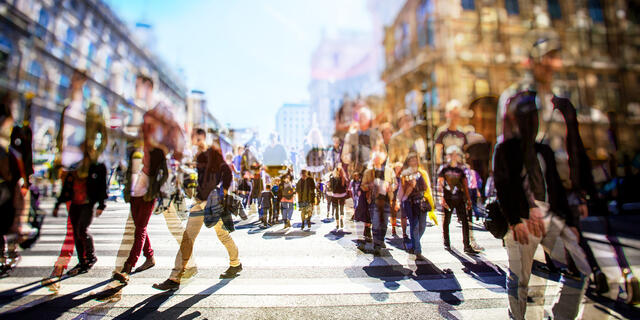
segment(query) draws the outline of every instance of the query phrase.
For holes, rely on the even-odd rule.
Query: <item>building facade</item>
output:
[[[105,3],[99,0],[7,0],[0,4],[0,86],[23,93],[30,92],[35,93],[32,123],[34,134],[34,153],[37,161],[50,161],[54,149],[60,116],[69,92],[70,80],[74,71],[84,71],[89,78],[83,89],[85,97],[102,100],[108,108],[110,115],[109,145],[105,153],[107,163],[124,157],[127,137],[136,134],[144,113],[150,106],[136,105],[135,88],[136,75],[142,73],[154,79],[154,94],[157,100],[166,102],[179,114],[184,116],[186,109],[186,89],[181,80],[170,71],[152,52],[141,46],[133,34]],[[83,129],[84,119],[78,117],[69,126]]]
[[[454,98],[471,107],[473,114],[468,123],[494,144],[496,136],[496,114],[498,98],[507,87],[522,80],[527,72],[526,62],[532,43],[540,32],[554,32],[562,42],[562,67],[554,80],[553,89],[557,95],[569,97],[578,110],[581,133],[592,160],[605,160],[618,152],[632,152],[640,146],[634,130],[640,123],[640,12],[636,1],[566,0],[467,0],[449,1],[427,0],[407,0],[392,25],[385,29],[384,45],[386,67],[382,77],[386,84],[386,110],[395,115],[397,110],[407,108],[435,128],[444,125],[444,105]],[[618,150],[612,150],[611,140],[617,141]]]
[[[276,114],[276,131],[280,138],[281,143],[292,150],[297,150],[302,148],[306,135],[311,127],[311,110],[308,104],[297,104],[287,103],[280,107]]]

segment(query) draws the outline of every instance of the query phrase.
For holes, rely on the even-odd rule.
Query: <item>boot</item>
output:
[[[372,227],[366,226],[364,230],[364,235],[365,241],[370,242],[372,241],[372,237],[371,228]]]

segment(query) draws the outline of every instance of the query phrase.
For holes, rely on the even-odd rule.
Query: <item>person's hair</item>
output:
[[[387,121],[380,126],[380,131],[381,133],[385,131],[387,129],[391,130],[392,134],[394,130],[394,129],[393,125]]]
[[[405,159],[404,163],[402,164],[402,168],[404,169],[409,168],[409,163],[410,159],[415,158],[416,158],[416,160],[420,160],[419,159],[417,153],[416,153],[410,152]],[[418,167],[420,167],[420,165],[419,161],[418,162]]]
[[[359,116],[365,115],[371,121],[373,121],[373,113],[370,108],[365,105],[359,110],[358,115]]]
[[[143,74],[138,74],[136,78],[141,80],[143,84],[149,84],[152,89],[154,87],[154,83],[152,79],[148,76]]]
[[[17,96],[14,92],[10,91],[8,92],[4,92],[0,98],[0,122],[3,122],[5,119],[14,117],[12,115],[11,104],[13,100]]]
[[[204,129],[200,128],[196,128],[194,131],[194,134],[197,135],[206,136],[206,131]]]
[[[267,184],[266,187],[267,189],[271,189],[271,184]]]

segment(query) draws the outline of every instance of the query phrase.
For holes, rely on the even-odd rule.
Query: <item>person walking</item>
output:
[[[258,206],[259,204],[260,219],[263,224],[263,227],[266,228],[272,225],[273,215],[273,195],[271,189],[271,185],[267,183],[265,191],[264,189],[260,196]]]
[[[282,178],[282,184],[278,191],[280,195],[281,206],[282,214],[284,222],[284,228],[291,228],[291,220],[293,212],[293,206],[295,190],[291,184],[291,180],[289,175],[284,175]]]
[[[426,228],[427,213],[435,209],[435,205],[431,191],[428,173],[420,167],[418,156],[414,153],[410,153],[402,167],[401,178],[401,186],[397,196],[398,200],[398,205],[402,205],[403,211],[407,217],[409,222],[411,246],[409,252],[415,254],[416,260],[425,261],[426,259],[422,254],[421,238]]]
[[[509,316],[513,319],[525,319],[527,300],[531,294],[528,285],[531,274],[534,255],[539,244],[555,261],[568,262],[569,257],[581,274],[577,277],[562,277],[560,292],[552,308],[553,319],[576,319],[586,289],[585,280],[592,272],[585,253],[579,244],[580,235],[577,228],[578,212],[572,211],[565,191],[552,148],[548,145],[536,141],[540,120],[537,107],[538,100],[534,92],[520,92],[507,101],[505,128],[502,141],[496,145],[494,157],[494,176],[497,196],[509,227],[504,239],[509,265],[509,269],[506,284],[509,301]],[[544,296],[544,286],[535,286],[533,296]]]
[[[386,158],[386,153],[379,151],[373,153],[369,167],[364,173],[361,186],[362,190],[368,194],[369,203],[369,207],[373,237],[374,255],[381,255],[381,249],[387,248],[384,242],[387,230],[390,212],[390,206],[391,196],[397,187],[394,170],[389,166],[384,165]]]
[[[88,230],[93,220],[95,205],[95,217],[99,217],[106,207],[105,202],[107,198],[107,170],[104,163],[97,161],[107,142],[106,128],[100,105],[91,102],[87,111],[85,126],[86,137],[81,147],[83,151],[83,156],[81,161],[71,166],[64,179],[61,191],[53,210],[53,215],[57,217],[59,206],[64,203],[70,202],[68,212],[73,232],[73,237],[79,262],[80,263],[67,272],[72,276],[82,273],[85,273],[94,266],[97,261],[92,234]],[[95,143],[100,134],[101,145]]]
[[[332,199],[333,203],[333,214],[335,218],[336,224],[336,229],[344,228],[344,220],[343,222],[345,200],[347,196],[348,185],[348,181],[342,167],[337,167],[334,171],[330,183],[332,187],[333,193]]]
[[[164,291],[169,290],[178,290],[181,279],[185,273],[187,263],[192,257],[193,248],[196,239],[204,223],[204,212],[207,208],[207,199],[214,193],[218,193],[218,198],[226,196],[233,177],[231,170],[224,160],[220,148],[219,138],[214,140],[214,145],[209,147],[206,143],[206,137],[201,137],[192,142],[197,145],[198,151],[196,158],[196,166],[198,173],[198,188],[196,198],[196,202],[192,208],[189,217],[175,261],[175,265],[168,279],[161,283],[154,284],[153,288]],[[239,257],[238,248],[230,234],[222,219],[218,219],[214,225],[217,237],[226,249],[229,257],[229,267],[219,278],[226,279],[235,278],[243,269]]]
[[[271,192],[273,197],[273,218],[271,222],[272,225],[280,223],[279,222],[279,218],[281,209],[280,208],[280,199],[281,201],[279,189],[281,182],[279,177],[277,177],[273,180],[273,184],[271,188]]]
[[[298,196],[298,205],[300,209],[301,213],[301,218],[302,222],[301,229],[304,230],[306,222],[309,232],[311,228],[311,218],[316,195],[315,194],[315,189],[316,191],[314,180],[308,173],[306,170],[301,170],[301,177],[296,186],[296,192]]]
[[[456,145],[451,145],[446,149],[447,161],[440,169],[438,173],[438,186],[442,191],[443,196],[441,202],[444,212],[443,230],[444,246],[446,250],[451,250],[449,232],[449,226],[453,212],[455,211],[459,221],[462,225],[464,252],[477,255],[478,251],[474,250],[470,243],[468,215],[471,208],[471,201],[468,190],[468,185],[465,173],[461,162],[462,150]]]

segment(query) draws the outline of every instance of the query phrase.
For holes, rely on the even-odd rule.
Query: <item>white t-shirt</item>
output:
[[[132,176],[132,186],[131,193],[132,197],[141,197],[145,195],[148,189],[149,185],[149,177],[142,171],[138,172],[140,173],[134,174]]]

